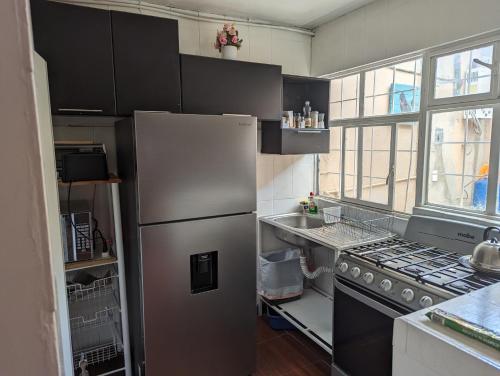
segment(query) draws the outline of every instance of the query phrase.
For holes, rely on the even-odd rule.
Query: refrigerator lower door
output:
[[[255,372],[256,311],[256,214],[234,216],[147,226],[143,226],[140,231],[142,247],[145,353],[146,376],[174,375],[179,376],[245,376]]]

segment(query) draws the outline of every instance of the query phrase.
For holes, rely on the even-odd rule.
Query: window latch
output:
[[[392,165],[386,179],[386,183],[384,184],[389,185],[389,182],[391,178],[394,174],[394,165]]]
[[[473,62],[477,64],[485,67],[491,70],[493,70],[494,66],[494,64],[490,64],[483,61],[477,58],[473,59]]]

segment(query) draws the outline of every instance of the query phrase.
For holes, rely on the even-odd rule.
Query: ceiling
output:
[[[182,9],[222,15],[270,22],[276,24],[311,29],[323,23],[331,20],[369,3],[375,0],[256,0],[147,0],[147,2]]]

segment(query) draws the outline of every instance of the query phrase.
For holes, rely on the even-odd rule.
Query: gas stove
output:
[[[500,282],[500,277],[481,273],[458,262],[461,256],[472,253],[473,246],[479,241],[483,227],[469,224],[425,217],[414,216],[410,220],[404,238],[393,238],[383,241],[357,247],[347,250],[339,256],[336,264],[338,278],[346,280],[374,293],[388,301],[413,311],[430,306],[460,295]]]

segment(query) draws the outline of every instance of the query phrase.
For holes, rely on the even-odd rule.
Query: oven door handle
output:
[[[389,317],[394,319],[399,317],[403,315],[399,312],[386,306],[383,304],[360,293],[341,283],[335,278],[335,288],[337,288],[344,293],[348,295],[362,303],[367,305],[385,315]]]

